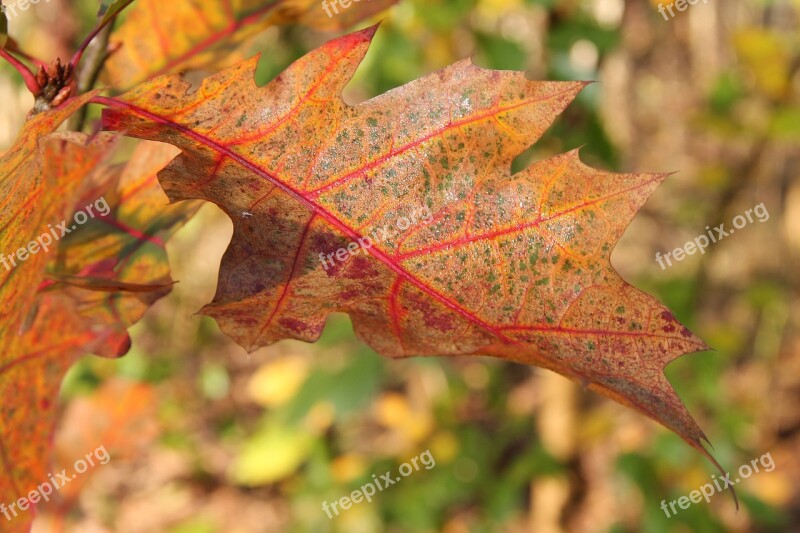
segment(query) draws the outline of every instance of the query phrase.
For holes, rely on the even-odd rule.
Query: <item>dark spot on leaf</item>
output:
[[[371,259],[364,256],[365,251],[362,248],[357,255],[351,258],[348,264],[348,267],[345,273],[345,277],[352,279],[363,279],[375,277],[380,273]]]
[[[297,333],[301,333],[307,328],[306,324],[298,320],[292,318],[284,317],[278,321],[281,326]]]

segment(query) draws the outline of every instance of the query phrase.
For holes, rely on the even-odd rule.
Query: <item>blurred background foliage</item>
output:
[[[91,480],[40,513],[35,530],[197,533],[339,531],[537,532],[800,531],[800,328],[800,175],[800,0],[708,0],[664,20],[655,0],[405,0],[385,14],[372,48],[345,96],[353,104],[466,57],[486,68],[525,70],[531,79],[594,80],[537,145],[517,159],[515,168],[579,146],[585,163],[615,171],[677,171],[653,196],[616,247],[611,261],[627,281],[657,296],[717,351],[682,357],[666,373],[713,443],[715,455],[729,472],[768,452],[777,464],[773,471],[756,474],[736,485],[742,504],[738,514],[727,492],[667,518],[660,506],[708,483],[715,469],[677,437],[638,414],[547,371],[484,358],[386,360],[355,339],[348,317],[332,316],[319,343],[284,342],[249,355],[222,335],[212,320],[193,314],[213,296],[218,263],[230,236],[231,224],[214,206],[208,206],[168,245],[174,274],[181,283],[134,328],[132,353],[115,362],[87,356],[70,373],[62,389],[63,418],[56,443],[59,456],[68,457],[70,448],[85,453],[103,442],[113,455],[111,463],[93,470]],[[11,34],[40,57],[63,57],[90,25],[96,2],[54,0],[36,6],[13,22]],[[258,82],[265,83],[301,55],[333,36],[298,27],[268,29],[252,46],[261,53]],[[668,251],[763,201],[770,217],[663,271],[653,258]],[[428,449],[437,466],[420,471],[330,521],[321,507]],[[15,76],[3,67],[0,83],[0,146],[9,146],[30,104]]]

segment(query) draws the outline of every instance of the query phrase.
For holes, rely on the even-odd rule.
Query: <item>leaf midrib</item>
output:
[[[322,206],[305,197],[298,191],[253,162],[221,144],[186,127],[134,105],[111,97],[95,97],[93,102],[127,110],[157,123],[168,126],[222,154],[270,182],[323,218],[335,228],[354,240],[363,236],[340,220]],[[519,344],[519,342],[505,335],[496,328],[468,311],[423,282],[394,261],[385,253],[373,247],[368,252],[402,278],[444,305],[509,344]]]
[[[175,129],[198,142],[231,159],[279,188],[325,220],[335,228],[353,240],[363,237],[353,228],[343,222],[327,209],[254,162],[232,150],[227,146],[180,124],[135,105],[114,98],[98,97],[92,100],[97,103],[125,109],[152,121]],[[443,305],[510,345],[518,345],[522,343],[504,334],[502,326],[490,324],[455,302],[410,272],[390,256],[373,246],[367,252],[380,261],[403,279]],[[365,166],[308,193],[310,196],[319,197],[320,193],[327,190],[331,187],[343,185],[366,170],[397,156],[454,128],[458,128],[468,123],[494,116],[512,109],[540,101],[557,97],[573,89],[568,89],[542,98],[529,99],[504,108],[493,109],[489,112],[462,121],[449,123],[446,127],[436,130]],[[661,176],[657,175],[651,180],[632,188],[640,188]],[[595,335],[597,331],[584,331],[584,334]],[[606,335],[614,335],[620,332],[606,331]],[[645,332],[642,336],[650,336],[653,334]],[[577,329],[571,334],[580,334]],[[548,220],[557,217],[553,214]],[[542,330],[545,326],[536,328]]]

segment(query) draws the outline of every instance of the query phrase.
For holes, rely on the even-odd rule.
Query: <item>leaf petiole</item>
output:
[[[41,92],[41,88],[37,82],[35,76],[28,68],[28,67],[4,49],[0,48],[0,56],[4,59],[19,72],[23,79],[28,90],[36,97]]]

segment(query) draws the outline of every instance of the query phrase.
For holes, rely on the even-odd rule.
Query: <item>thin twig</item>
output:
[[[124,4],[111,16],[106,15],[90,34],[86,37],[70,61],[73,68],[77,68],[87,48],[94,38],[98,35],[107,27],[116,20],[117,16],[129,5],[134,1],[132,0],[118,0]]]
[[[99,38],[95,40],[89,45],[76,73],[77,94],[83,94],[93,89],[98,79],[106,60],[109,56],[108,51],[108,45],[111,33],[113,29],[113,24],[106,25],[98,36]],[[67,125],[68,129],[75,131],[81,131],[84,127],[88,112],[88,106],[82,106],[69,120]]]

